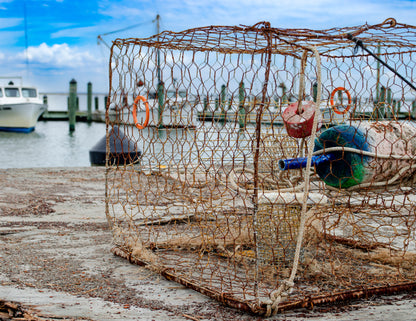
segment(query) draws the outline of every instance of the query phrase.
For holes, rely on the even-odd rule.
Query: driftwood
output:
[[[0,300],[0,320],[11,320],[15,321],[20,320],[27,320],[36,321],[47,320],[45,319],[41,319],[32,315],[27,309],[23,308],[20,304],[12,302],[4,301]]]

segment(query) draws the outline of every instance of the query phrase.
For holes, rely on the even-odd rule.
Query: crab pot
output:
[[[294,258],[302,210],[303,193],[267,193],[260,196],[257,217],[256,227],[257,243],[257,260],[262,265],[267,265],[271,264],[281,268],[287,267],[292,263]],[[326,198],[321,195],[312,193],[308,195],[307,204],[307,210],[311,209],[313,205],[323,202]]]
[[[109,64],[110,88],[106,113],[108,146],[114,136],[128,150],[106,148],[106,165],[105,212],[112,235],[113,253],[165,277],[207,295],[225,305],[260,315],[323,303],[338,304],[340,300],[354,299],[373,293],[388,293],[415,283],[416,249],[416,195],[411,156],[416,154],[416,130],[405,121],[362,121],[379,115],[377,108],[391,109],[388,101],[373,98],[382,85],[391,89],[394,99],[401,102],[401,112],[408,110],[414,98],[403,82],[380,71],[380,75],[366,72],[374,63],[374,58],[363,53],[351,54],[355,44],[344,35],[352,33],[374,51],[380,47],[380,57],[403,74],[415,68],[416,28],[389,20],[381,24],[315,31],[307,29],[279,29],[262,22],[251,27],[231,26],[202,27],[176,32],[166,31],[146,39],[129,38],[114,40]],[[322,102],[318,105],[323,124],[331,127],[317,138],[301,139],[290,136],[284,124],[283,113],[289,105],[288,98],[297,97],[296,83],[301,78],[299,64],[303,54],[312,55],[312,46],[318,50],[322,59],[308,59],[302,66],[306,96],[315,81],[322,87]],[[349,117],[336,117],[328,94],[341,86],[349,91],[356,101]],[[295,159],[300,169],[306,161],[298,161],[316,141],[315,169],[320,176],[300,170],[282,171],[278,168],[279,160]],[[149,117],[148,127],[140,120],[144,112],[143,106],[137,105],[137,119],[144,129],[136,125],[133,102],[140,96],[145,97],[148,104],[144,106]],[[283,300],[277,303],[276,294],[282,284],[291,286]],[[382,181],[398,175],[409,176],[407,181],[400,177],[393,186]],[[294,119],[296,125],[306,119],[310,130],[313,108],[308,117]],[[367,188],[343,189],[356,183],[368,183]],[[296,136],[304,136],[309,132],[301,130]],[[208,314],[201,310],[201,318],[209,318]],[[126,162],[137,156],[139,161]],[[136,283],[134,272],[129,277]],[[340,96],[336,104],[344,104]],[[122,151],[131,154],[117,156]],[[111,132],[118,125],[119,132]]]

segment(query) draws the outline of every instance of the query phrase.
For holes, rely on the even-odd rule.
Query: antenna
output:
[[[28,50],[28,33],[27,20],[27,16],[26,1],[23,2],[24,12],[24,22],[25,40],[25,48],[26,66],[28,72],[29,67]]]
[[[108,35],[125,31],[136,28],[140,26],[145,25],[150,23],[154,23],[155,20],[151,20],[149,21],[148,21],[136,24],[123,28],[112,31],[98,35],[97,38],[97,43],[99,43],[101,42],[105,44],[107,48],[109,48],[111,51],[111,46],[106,43],[102,37]]]

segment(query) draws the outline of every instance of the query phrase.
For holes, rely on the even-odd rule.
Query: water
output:
[[[0,168],[20,168],[43,167],[69,167],[90,166],[89,157],[89,151],[105,134],[105,123],[77,123],[75,131],[71,134],[69,132],[69,125],[67,121],[39,121],[34,132],[28,134],[20,133],[0,132]]]
[[[28,134],[20,133],[0,132],[0,168],[66,167],[90,166],[89,157],[89,150],[104,136],[106,127],[104,123],[93,123],[89,124],[82,122],[76,123],[76,128],[73,133],[69,134],[69,125],[67,121],[39,121],[34,132]],[[149,164],[156,160],[162,164],[183,162],[185,158],[188,162],[195,161],[198,154],[203,161],[210,162],[214,159],[222,162],[235,160],[242,152],[236,154],[233,148],[224,149],[223,143],[229,140],[235,141],[239,138],[239,148],[247,149],[250,142],[244,135],[239,134],[238,130],[233,130],[235,124],[226,123],[222,125],[216,125],[209,131],[198,131],[196,137],[193,129],[159,130],[155,128],[147,128],[141,132],[133,126],[126,129],[129,136],[138,143],[138,147],[143,153],[142,164]],[[249,156],[243,155],[245,159]]]

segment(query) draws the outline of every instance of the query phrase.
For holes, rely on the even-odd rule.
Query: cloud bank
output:
[[[36,47],[29,47],[27,51],[27,56],[30,63],[39,64],[44,64],[52,68],[84,68],[99,63],[94,55],[89,51],[79,49],[75,47],[71,47],[67,44],[56,44],[49,46],[45,43],[43,43]],[[25,58],[25,53],[22,53],[19,58]]]

